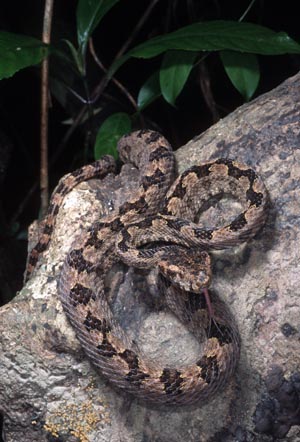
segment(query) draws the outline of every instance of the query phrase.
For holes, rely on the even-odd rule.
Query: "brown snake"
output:
[[[211,276],[209,249],[222,249],[235,246],[252,238],[265,221],[267,210],[267,194],[264,184],[253,170],[232,160],[220,159],[194,166],[184,172],[174,181],[175,159],[169,143],[158,133],[146,130],[135,132],[122,138],[117,145],[122,162],[132,162],[140,171],[139,185],[134,196],[111,214],[94,223],[87,231],[76,238],[64,262],[59,281],[59,293],[66,315],[74,328],[84,350],[94,364],[113,384],[143,400],[153,403],[179,405],[205,401],[227,384],[235,369],[239,356],[240,341],[238,331],[227,307],[214,293],[207,294]],[[106,272],[120,259],[130,266],[149,269],[155,267],[159,269],[159,282],[164,292],[165,302],[172,311],[200,341],[205,333],[205,339],[202,343],[203,352],[195,360],[194,364],[177,368],[160,366],[149,362],[144,354],[131,342],[113,316],[104,291]],[[102,177],[114,170],[112,157],[106,156],[92,165],[86,166],[62,178],[52,196],[48,215],[45,220],[40,240],[30,253],[27,268],[27,280],[35,267],[40,253],[47,248],[59,207],[65,194],[80,182],[95,176]],[[226,226],[208,230],[195,223],[198,214],[210,198],[222,194],[231,194],[245,206],[243,212]]]

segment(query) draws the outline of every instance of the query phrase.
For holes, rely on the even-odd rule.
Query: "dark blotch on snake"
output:
[[[60,194],[65,195],[69,190],[68,186],[67,186],[62,182],[60,183],[59,183],[56,189],[56,192]]]
[[[203,165],[193,166],[189,169],[191,171],[189,172],[193,172],[198,176],[196,177],[201,178],[209,176],[210,172],[210,165],[212,164],[205,164]],[[188,173],[186,173],[187,176]],[[188,172],[188,170],[186,171],[187,172]]]
[[[237,231],[239,230],[247,224],[247,221],[245,217],[244,213],[242,213],[230,223],[229,228],[232,231]]]
[[[151,132],[147,138],[146,138],[145,142],[149,144],[155,142],[161,138],[163,137],[157,132]],[[146,129],[145,132],[142,133],[147,133],[147,131]]]
[[[104,335],[103,339],[107,336],[105,335],[111,331],[111,327],[110,326],[105,318],[101,320],[93,315],[92,315],[90,311],[89,310],[84,321],[84,325],[89,332],[92,330],[98,330]]]
[[[167,200],[167,202],[166,206],[168,205],[168,201],[169,201],[175,197],[181,199],[185,196],[186,192],[186,188],[182,185],[182,176],[181,179],[180,179],[172,193],[172,197]]]
[[[73,172],[72,171],[72,176],[74,177],[78,177],[83,175],[83,170],[82,168],[78,168],[78,169]]]
[[[120,215],[123,215],[132,210],[134,210],[138,212],[144,212],[148,207],[148,205],[144,197],[142,195],[139,199],[133,202],[126,202],[120,207],[119,212]]]
[[[89,236],[85,244],[85,248],[87,246],[91,246],[95,248],[96,250],[101,248],[101,247],[103,244],[103,240],[98,238],[98,231],[97,226],[94,225],[90,232],[89,231]]]
[[[122,238],[122,240],[118,243],[118,247],[120,251],[125,252],[126,252],[130,249],[129,248],[127,244],[127,243],[131,238],[131,236],[129,232],[126,229],[121,232]]]
[[[127,349],[120,353],[119,352],[119,356],[128,364],[129,369],[137,369],[139,366],[138,356],[131,350]]]
[[[155,172],[152,175],[148,176],[145,175],[142,182],[143,189],[146,191],[148,188],[154,185],[157,185],[159,188],[159,185],[163,184],[165,177],[165,175],[158,167]]]
[[[51,224],[46,224],[43,229],[43,234],[49,235],[50,236],[52,234],[54,226]]]
[[[168,219],[167,218],[166,223],[168,227],[173,228],[180,231],[180,230],[182,227],[190,225],[190,221],[183,219],[177,218],[173,218],[175,219]]]
[[[115,219],[111,220],[108,221],[110,222],[101,222],[103,221],[97,222],[95,229],[96,227],[96,230],[100,230],[102,228],[108,228],[112,230],[114,232],[118,232],[125,226],[118,215]]]
[[[182,389],[180,387],[184,379],[180,377],[181,373],[175,369],[164,368],[161,377],[160,375],[160,380],[164,385],[164,389],[167,395],[177,395],[181,393],[182,393]]]
[[[101,356],[108,357],[112,357],[117,354],[117,351],[109,341],[105,335],[103,338],[103,339],[102,343],[97,346],[97,348]]]
[[[70,291],[69,296],[72,301],[74,307],[75,307],[79,304],[87,305],[90,301],[91,299],[95,300],[96,296],[94,292],[90,289],[86,287],[79,283],[77,283]]]
[[[134,223],[130,226],[135,227],[137,227],[141,229],[143,229],[148,228],[152,226],[153,217],[147,217],[136,223]]]
[[[250,200],[251,205],[256,205],[254,206],[258,207],[262,204],[263,198],[263,194],[259,192],[259,193],[254,191],[251,186],[246,192],[246,197],[249,202]]]
[[[221,159],[216,162],[220,164],[222,163],[228,166],[228,175],[234,178],[238,179],[244,176],[248,178],[251,188],[257,176],[256,173],[251,169],[241,169],[235,166],[234,165],[232,160]]]
[[[142,382],[145,378],[149,378],[150,376],[149,374],[145,373],[137,368],[132,368],[125,377],[126,380],[132,384],[137,386],[140,387],[142,383]]]
[[[58,204],[50,203],[49,206],[49,213],[50,213],[54,216],[56,216],[58,214],[59,210],[59,206]]]
[[[40,242],[35,246],[34,250],[39,253],[41,253],[46,250],[46,249],[48,245],[48,241],[44,242]]]
[[[28,262],[31,266],[35,267],[38,261],[39,257],[40,256],[35,256],[31,255],[29,258]]]
[[[218,377],[219,371],[218,363],[217,358],[216,356],[204,356],[196,363],[201,369],[201,378],[208,384],[210,384],[214,379]]]
[[[195,237],[200,238],[198,239],[208,240],[212,239],[213,234],[213,230],[206,230],[195,228],[194,231]]]
[[[166,147],[164,146],[160,146],[150,153],[149,157],[149,161],[152,162],[158,160],[162,160],[160,159],[168,157],[171,155],[170,150]]]
[[[85,271],[89,273],[94,270],[94,265],[86,260],[83,256],[83,250],[82,248],[80,249],[75,249],[71,250],[71,251],[67,257],[67,261],[69,266],[75,268],[78,272],[79,273]]]

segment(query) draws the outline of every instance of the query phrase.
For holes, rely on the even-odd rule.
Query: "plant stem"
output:
[[[242,15],[238,20],[240,22],[242,22],[255,2],[255,0],[252,0]]]
[[[49,99],[49,61],[47,57],[42,63],[41,78],[41,116],[40,139],[41,158],[40,159],[40,178],[41,216],[44,217],[46,213],[48,205],[49,191],[48,159],[48,121]],[[53,0],[45,0],[45,5],[43,27],[42,41],[48,45],[50,42],[51,29],[53,10]]]
[[[137,103],[133,96],[130,93],[123,85],[122,83],[113,77],[112,76],[111,80],[121,91],[127,98],[130,102],[135,110],[136,111],[138,111],[138,108]],[[107,69],[103,64],[97,55],[93,44],[93,40],[91,37],[89,40],[89,48],[90,52],[96,63],[105,74],[107,74]]]

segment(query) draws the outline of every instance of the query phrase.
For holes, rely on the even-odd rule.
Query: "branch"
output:
[[[41,149],[40,170],[41,207],[41,213],[42,217],[46,214],[48,205],[49,191],[48,162],[48,120],[49,98],[49,61],[47,57],[42,63],[41,80],[41,117],[40,140]],[[50,44],[51,27],[53,11],[53,0],[46,0],[45,5],[42,41],[47,44]]]

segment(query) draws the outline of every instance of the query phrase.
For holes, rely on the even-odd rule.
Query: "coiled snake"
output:
[[[204,401],[226,384],[234,371],[239,355],[239,334],[228,308],[215,294],[207,292],[211,277],[209,250],[232,247],[250,239],[264,223],[267,211],[267,193],[262,181],[251,168],[228,159],[219,159],[192,167],[184,172],[174,181],[175,162],[172,150],[168,142],[157,132],[146,130],[135,132],[122,138],[117,145],[122,162],[131,162],[139,169],[140,177],[136,193],[113,213],[94,223],[87,231],[76,238],[64,262],[59,279],[58,291],[66,314],[84,350],[93,363],[114,385],[131,393],[143,400],[153,403],[178,405]],[[105,276],[114,263],[121,260],[130,266],[147,269],[157,266],[160,275],[159,279],[167,305],[199,340],[205,335],[202,354],[196,359],[194,364],[176,368],[150,364],[146,357],[129,339],[114,318],[106,298],[104,287]],[[106,155],[97,162],[63,177],[52,195],[48,214],[44,222],[41,238],[30,254],[27,267],[27,280],[36,265],[40,253],[47,248],[60,204],[65,194],[81,181],[97,176],[102,177],[114,170],[114,160]],[[223,193],[232,195],[245,205],[244,211],[226,226],[214,229],[206,229],[195,223],[197,215],[209,198]]]

